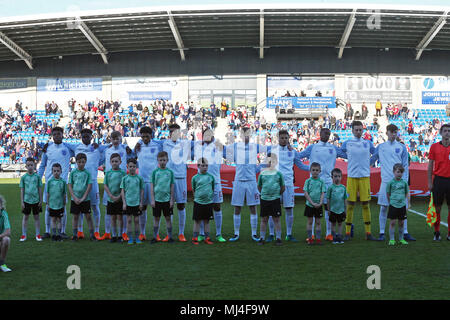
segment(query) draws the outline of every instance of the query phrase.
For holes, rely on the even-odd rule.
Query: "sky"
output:
[[[126,1],[122,0],[43,0],[39,1],[35,0],[0,0],[0,17],[9,17],[31,15],[36,14],[57,13],[69,11],[73,11],[73,8],[78,8],[82,11],[109,9],[131,8],[172,5],[175,6],[181,5],[185,6],[187,5],[232,4],[241,4],[278,3],[281,1],[271,0],[228,0],[224,1],[212,0],[129,0]],[[316,1],[308,0],[281,0],[282,3],[293,3],[297,4],[302,3],[356,3],[385,4],[406,5],[410,6],[417,5],[444,6],[450,6],[450,0],[378,0],[374,1],[366,0],[320,0]]]

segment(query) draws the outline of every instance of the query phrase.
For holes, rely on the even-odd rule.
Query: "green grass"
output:
[[[160,243],[151,246],[148,241],[140,246],[83,240],[76,243],[69,241],[54,243],[48,240],[39,243],[34,240],[34,228],[30,219],[28,230],[28,240],[22,244],[18,241],[21,234],[20,194],[17,180],[1,180],[0,193],[5,196],[12,227],[12,242],[6,263],[14,272],[0,274],[0,284],[6,290],[0,290],[0,299],[229,299],[448,299],[449,271],[450,267],[449,242],[433,243],[432,238],[433,232],[425,223],[425,218],[409,212],[408,230],[418,241],[405,246],[388,247],[387,243],[363,241],[364,229],[359,206],[355,211],[355,239],[339,246],[328,243],[322,246],[308,246],[304,243],[306,219],[303,215],[304,202],[303,197],[297,197],[295,212],[294,234],[301,243],[285,243],[280,247],[275,247],[272,242],[261,247],[251,240],[248,207],[243,210],[241,226],[241,239],[234,243],[216,243],[211,246],[176,242],[172,244]],[[81,290],[67,290],[66,283],[69,276],[66,272],[68,265],[78,265],[81,269]],[[223,234],[227,239],[233,235],[233,220],[229,197],[225,197],[223,208]],[[366,284],[369,275],[366,271],[369,265],[378,265],[381,270],[381,290],[368,290]],[[192,237],[192,203],[187,204],[186,237]],[[373,200],[371,205],[374,236],[378,234],[378,207]],[[414,199],[412,208],[420,212],[426,212],[427,200]],[[178,231],[178,217],[175,209],[174,224],[174,235]],[[151,238],[153,222],[147,225],[147,236]],[[104,226],[104,208],[102,207],[101,231]],[[165,235],[165,223],[161,222],[161,235]],[[42,214],[40,231],[44,232],[44,219]],[[65,229],[71,234],[71,221]],[[213,221],[210,230],[216,230]],[[441,226],[443,235],[447,227]],[[283,217],[283,234],[286,230]]]

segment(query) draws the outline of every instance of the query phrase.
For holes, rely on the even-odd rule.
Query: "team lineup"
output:
[[[228,241],[238,241],[240,237],[241,209],[245,204],[249,207],[252,239],[260,245],[273,241],[277,246],[282,244],[280,216],[284,207],[286,226],[286,241],[298,242],[293,235],[295,194],[293,165],[310,172],[310,178],[304,182],[305,204],[304,214],[307,218],[306,235],[308,244],[321,244],[321,218],[325,216],[326,230],[325,239],[339,245],[350,240],[355,204],[361,201],[366,240],[385,241],[386,222],[389,217],[389,245],[396,245],[395,228],[398,221],[398,242],[403,245],[415,240],[407,231],[407,211],[410,201],[408,182],[408,154],[406,146],[397,140],[398,127],[391,124],[387,126],[387,141],[374,148],[371,141],[362,139],[363,124],[355,120],[352,125],[353,137],[338,147],[328,143],[331,130],[323,128],[320,132],[320,141],[299,152],[290,148],[288,131],[279,131],[279,145],[266,146],[250,142],[251,129],[241,129],[242,141],[225,146],[215,141],[213,132],[209,129],[204,130],[202,141],[180,140],[180,126],[171,124],[169,140],[152,140],[152,131],[148,126],[140,129],[140,139],[133,150],[122,144],[120,132],[111,133],[111,145],[100,145],[91,142],[93,133],[88,128],[81,131],[81,144],[68,144],[63,142],[63,128],[55,127],[52,131],[53,141],[45,146],[41,163],[37,171],[35,161],[31,158],[26,161],[27,172],[20,180],[22,212],[23,216],[21,241],[26,241],[29,214],[33,213],[37,241],[47,238],[57,241],[69,238],[66,233],[67,216],[66,205],[70,195],[70,212],[72,216],[72,242],[84,237],[83,221],[86,216],[90,239],[94,241],[107,239],[113,242],[141,243],[146,240],[147,212],[153,211],[153,236],[151,243],[161,242],[187,241],[185,235],[187,192],[187,183],[191,183],[194,203],[192,217],[194,221],[192,243],[198,245],[201,241],[213,245],[209,224],[210,219],[215,221],[215,239],[218,243],[227,241],[222,235],[222,210],[223,196],[221,186],[220,169],[224,159],[235,164],[236,171],[231,200],[233,208],[234,235]],[[429,186],[432,191],[439,221],[435,225],[434,241],[440,240],[439,225],[441,208],[444,198],[449,196],[447,185],[449,161],[450,125],[443,125],[441,129],[443,140],[430,148]],[[378,161],[381,167],[381,184],[378,198],[380,233],[378,239],[372,235],[370,206],[370,167]],[[6,253],[10,242],[8,231],[10,226],[3,199],[1,199],[2,209],[0,237],[2,241],[1,265],[5,266]],[[101,220],[99,186],[97,180],[98,168],[103,162],[105,167],[103,203],[106,209],[104,224],[106,234],[99,236]],[[346,186],[342,185],[342,171],[334,166],[337,158],[348,159],[348,176]],[[187,182],[187,162],[194,159],[199,172]],[[45,235],[40,236],[39,214],[45,202]],[[175,203],[178,211],[178,237],[174,237],[172,217]],[[162,240],[159,235],[161,214],[166,222],[167,236]],[[261,219],[259,236],[257,209],[259,204]],[[70,170],[70,161],[74,156],[77,168]],[[265,154],[264,160],[259,165],[257,157]],[[302,163],[305,159],[309,160],[309,166]],[[45,188],[41,182],[45,176]],[[267,225],[270,233],[266,238]]]

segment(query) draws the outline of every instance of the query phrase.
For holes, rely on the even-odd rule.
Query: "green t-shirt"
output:
[[[120,169],[118,170],[110,170],[105,173],[104,183],[109,189],[110,193],[114,196],[118,196],[121,194],[121,190],[120,185],[121,187],[122,178],[126,176],[127,175],[125,171]],[[111,202],[108,195],[106,192],[106,195],[108,202]]]
[[[135,207],[140,205],[140,198],[141,192],[144,188],[144,181],[142,177],[137,175],[127,175],[123,177],[120,185],[120,189],[124,189],[125,197],[125,201],[127,206]]]
[[[406,196],[409,190],[409,188],[407,183],[404,179],[396,180],[394,177],[388,184],[386,188],[386,193],[391,195],[390,196],[390,205],[391,205],[396,208],[401,208],[405,206],[406,204]]]
[[[322,193],[326,192],[326,186],[325,184],[320,178],[314,179],[311,177],[305,181],[304,187],[304,191],[308,192],[309,195],[311,199],[314,203],[319,203]],[[308,201],[306,201],[306,205],[310,206],[308,207],[313,207],[313,205]]]
[[[339,185],[332,184],[327,190],[327,195],[326,193],[327,200],[330,205],[330,211],[336,214],[340,214],[344,213],[345,209],[345,201],[348,197],[347,191],[345,186],[341,184]]]
[[[206,172],[205,174],[199,173],[192,177],[191,183],[193,192],[195,192],[194,197],[194,201],[199,204],[209,204],[213,202],[214,191],[215,181],[214,177],[210,174]]]
[[[10,223],[7,212],[3,209],[0,214],[0,234],[6,231],[6,229],[10,229],[11,228]]]
[[[66,195],[66,183],[62,178],[57,179],[53,177],[46,183],[47,201],[47,206],[54,210],[62,209],[64,206],[64,202]]]
[[[173,171],[167,168],[166,169],[156,168],[152,173],[151,183],[153,184],[154,195],[155,199],[153,200],[160,202],[166,202],[170,201],[171,195],[171,185],[174,184],[174,176]]]
[[[35,204],[40,202],[40,199],[39,188],[42,188],[42,179],[35,173],[31,174],[27,173],[21,177],[20,183],[19,187],[24,189],[23,193],[24,193],[23,201],[29,204]]]
[[[92,184],[91,180],[91,176],[89,172],[85,169],[79,171],[76,167],[70,174],[68,184],[71,184],[74,195],[78,198],[82,198],[87,189],[89,184]],[[83,201],[88,201],[89,199],[89,195],[87,195],[86,199]]]
[[[283,175],[279,171],[275,170],[265,170],[261,172],[258,178],[258,187],[261,187],[261,199],[267,201],[275,200],[280,198],[281,187],[285,185]]]

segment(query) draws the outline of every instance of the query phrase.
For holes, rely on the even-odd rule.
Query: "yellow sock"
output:
[[[351,231],[351,227],[353,219],[354,207],[354,205],[353,204],[349,204],[348,203],[347,208],[346,224],[345,229],[346,227],[346,233],[350,233]]]
[[[371,233],[371,217],[370,208],[369,204],[363,204],[362,207],[363,218],[365,225],[365,232],[367,233]]]

